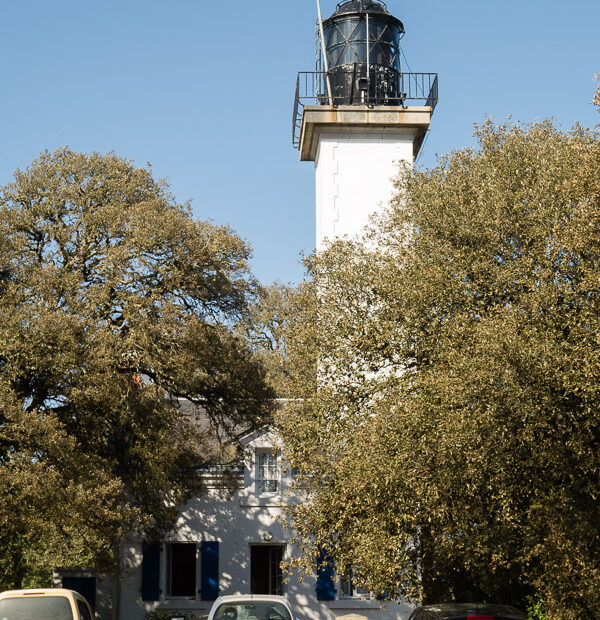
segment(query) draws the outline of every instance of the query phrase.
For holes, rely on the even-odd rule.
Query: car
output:
[[[419,607],[415,609],[408,620],[526,620],[526,616],[512,606],[483,603],[444,603],[446,604],[428,605]]]
[[[285,597],[273,595],[227,595],[217,598],[213,604],[208,616],[208,620],[293,620],[293,614],[289,603]]]
[[[94,616],[91,607],[85,598],[73,590],[58,588],[49,588],[47,589],[31,589],[7,591],[0,593],[0,620],[93,620]]]

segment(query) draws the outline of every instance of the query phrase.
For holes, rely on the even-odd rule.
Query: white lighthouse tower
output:
[[[299,149],[301,161],[315,161],[316,179],[316,249],[321,250],[328,241],[345,236],[358,236],[371,216],[387,206],[393,194],[393,178],[397,176],[399,163],[403,161],[412,164],[420,149],[437,102],[437,74],[403,72],[401,67],[399,42],[404,34],[404,27],[401,21],[389,13],[385,4],[379,0],[346,0],[339,3],[333,15],[320,24],[320,50],[316,72],[299,72],[294,109],[294,145]]]

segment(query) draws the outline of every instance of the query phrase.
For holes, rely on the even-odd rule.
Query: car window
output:
[[[23,597],[9,598],[0,600],[0,620],[37,620],[74,620],[69,601],[65,596],[53,596],[51,597]]]
[[[280,603],[265,601],[253,601],[251,602],[225,603],[219,606],[216,611],[214,616],[215,620],[291,620],[291,617],[286,607]]]
[[[81,620],[92,620],[92,618],[91,614],[87,605],[84,601],[77,599],[77,603],[79,614],[81,618]]]

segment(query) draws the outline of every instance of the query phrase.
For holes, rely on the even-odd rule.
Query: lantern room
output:
[[[338,4],[335,13],[323,23],[324,40],[327,57],[326,66],[334,104],[339,105],[367,104],[384,105],[402,105],[404,97],[400,87],[400,51],[399,42],[404,34],[404,27],[401,21],[389,13],[385,4],[378,0],[347,0]]]

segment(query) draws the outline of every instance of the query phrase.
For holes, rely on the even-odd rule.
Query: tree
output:
[[[307,369],[295,386],[296,403],[278,416],[290,466],[299,468],[298,484],[309,500],[291,506],[289,516],[308,571],[325,551],[340,572],[351,568],[359,584],[391,598],[405,596],[432,602],[450,598],[495,600],[521,604],[535,594],[552,618],[600,617],[600,562],[600,354],[600,135],[579,127],[564,133],[548,122],[527,126],[485,123],[477,132],[480,147],[450,153],[433,170],[402,174],[397,184],[398,194],[385,217],[376,222],[364,241],[341,240],[311,260],[312,293],[289,334],[289,355]]]
[[[267,381],[279,398],[284,399],[291,395],[291,384],[305,366],[292,366],[293,361],[288,354],[287,343],[291,327],[305,307],[305,301],[301,293],[303,285],[296,287],[276,282],[272,285],[259,287],[257,297],[250,307],[249,321],[239,326],[243,329],[243,335],[265,367]]]
[[[0,200],[0,471],[0,556],[0,588],[21,586],[57,565],[108,566],[115,563],[115,544],[127,531],[141,531],[150,536],[170,526],[179,506],[200,489],[197,465],[218,458],[217,441],[235,440],[236,432],[261,425],[270,413],[271,391],[265,384],[263,368],[239,333],[238,324],[245,321],[257,287],[248,269],[249,248],[229,229],[193,219],[188,206],[176,204],[164,182],[154,181],[150,168],[140,168],[114,155],[84,155],[65,149],[43,154],[27,170],[16,172],[14,182],[1,189]],[[197,416],[180,407],[181,398],[197,404]]]

